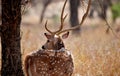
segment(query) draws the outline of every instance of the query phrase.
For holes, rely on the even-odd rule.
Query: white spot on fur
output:
[[[72,55],[71,54],[68,50],[67,53],[68,55]]]
[[[59,38],[59,36],[55,35],[54,36],[55,38]]]

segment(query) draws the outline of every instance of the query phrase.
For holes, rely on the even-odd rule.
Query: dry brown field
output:
[[[66,49],[70,50],[71,54],[72,53],[74,61],[74,72],[73,76],[120,76],[120,32],[116,32],[117,38],[110,30],[109,34],[105,34],[107,33],[105,32],[107,28],[106,23],[102,20],[98,18],[92,19],[87,18],[81,28],[81,32],[82,33],[74,34],[71,32],[70,31],[70,35],[67,39],[63,40],[65,44]],[[44,20],[42,23],[39,23],[39,14],[38,7],[36,8],[38,12],[37,13],[33,11],[32,9],[30,14],[33,14],[31,15],[23,16],[23,19],[21,25],[21,38],[22,36],[21,43],[22,57],[22,61],[24,62],[25,56],[31,52],[41,49],[41,47],[46,41],[46,37],[45,39],[44,33],[47,32],[44,27],[44,21],[46,20],[50,21],[48,23],[49,28],[52,30],[58,29],[58,28],[60,24],[60,18],[61,4],[64,4],[60,2],[58,8],[59,9],[53,9],[56,11],[52,11],[52,8],[56,7],[56,4],[53,3],[47,10],[46,13]],[[120,26],[120,20],[117,20],[113,27],[113,31],[115,32],[115,29]],[[69,19],[69,15],[64,24],[65,24],[64,28],[70,28]],[[81,10],[79,12],[81,13],[79,18],[81,18],[81,17],[84,12],[84,9],[82,13]],[[68,6],[67,5],[65,12],[69,12]],[[27,10],[31,9],[31,7],[30,6]],[[22,64],[24,65],[24,63]]]

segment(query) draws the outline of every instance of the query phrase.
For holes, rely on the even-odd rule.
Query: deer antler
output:
[[[87,8],[86,13],[83,15],[82,20],[79,25],[69,29],[65,29],[65,30],[59,32],[58,34],[69,31],[73,30],[80,27],[83,23],[87,16],[90,8],[91,2],[91,0],[89,0]]]
[[[45,28],[49,33],[54,34],[58,33],[63,29],[63,25],[65,18],[66,20],[67,14],[63,17],[64,11],[67,1],[68,0],[66,0],[63,6],[61,16],[61,25],[59,29],[60,30],[58,30],[54,32],[50,31],[47,27],[47,22],[46,20],[45,27]]]
[[[59,29],[60,30],[58,30],[54,33],[59,33],[63,28],[64,20],[66,19],[67,15],[67,13],[63,18],[64,11],[67,1],[68,0],[66,0],[63,6],[61,14],[61,25]]]
[[[53,34],[53,32],[48,29],[47,26],[47,20],[45,24],[45,28],[49,33]]]

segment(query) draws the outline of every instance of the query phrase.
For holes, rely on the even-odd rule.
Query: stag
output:
[[[78,28],[78,26],[76,27],[64,30],[63,31],[64,22],[67,16],[67,13],[64,17],[63,15],[64,13],[64,9],[67,2],[67,0],[66,0],[63,7],[61,15],[61,25],[60,27],[57,31],[53,32],[52,31],[48,29],[47,24],[47,20],[45,24],[45,29],[50,33],[48,34],[49,33],[44,33],[44,34],[48,40],[47,41],[42,47],[42,50],[35,51],[26,56],[25,61],[25,72],[27,76],[71,76],[73,72],[73,62],[71,54],[68,50],[65,49],[65,46],[62,40],[63,37],[63,39],[64,39],[68,37],[69,33],[69,31],[74,29]],[[82,20],[80,24],[81,25],[84,21],[88,13],[90,6],[91,0],[89,0],[89,2],[86,13],[83,15]],[[61,39],[60,34],[65,32],[66,33],[62,35],[62,37]]]

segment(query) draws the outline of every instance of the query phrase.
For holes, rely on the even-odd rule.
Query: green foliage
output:
[[[118,16],[119,18],[120,14],[120,3],[112,5],[111,10],[112,8],[112,13],[114,21]]]

